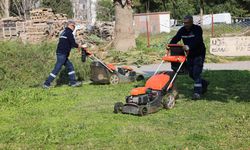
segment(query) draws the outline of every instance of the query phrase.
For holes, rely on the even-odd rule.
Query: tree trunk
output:
[[[21,18],[22,17],[21,12],[21,11],[18,6],[16,2],[14,1],[13,0],[13,5],[14,5],[17,11],[19,17]]]
[[[2,0],[0,2],[0,18],[2,18],[4,12],[3,11],[4,5]]]
[[[162,0],[163,8],[164,6],[164,11],[167,11],[166,2],[166,0]]]
[[[9,17],[9,7],[10,5],[9,0],[4,0],[4,13],[3,17]]]
[[[200,0],[200,19],[201,27],[203,25],[203,21],[204,7],[204,0]]]
[[[171,2],[173,6],[173,15],[172,15],[174,19],[178,19],[176,17],[176,11],[177,5],[175,0],[171,0]]]
[[[133,24],[133,17],[132,10],[131,6],[127,5],[124,7],[122,7],[120,3],[116,2],[115,5],[115,38],[113,44],[113,46],[116,50],[121,51],[126,51],[132,48],[136,47],[135,36],[135,34]]]

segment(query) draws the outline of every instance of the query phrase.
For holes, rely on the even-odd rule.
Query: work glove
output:
[[[81,44],[81,48],[87,48],[88,47],[87,44],[83,44],[82,46]]]
[[[189,46],[188,45],[184,45],[183,48],[183,50],[188,51],[189,51]]]
[[[87,54],[86,50],[84,48],[80,49],[82,50],[81,53],[81,59],[83,63],[86,62]]]
[[[166,48],[166,50],[170,50],[170,48],[167,43]]]
[[[169,55],[170,53],[170,48],[167,43],[166,48],[166,55]]]

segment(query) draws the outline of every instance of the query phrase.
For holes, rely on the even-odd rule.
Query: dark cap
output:
[[[189,19],[189,20],[193,20],[193,17],[190,15],[186,15],[184,18],[184,20]]]

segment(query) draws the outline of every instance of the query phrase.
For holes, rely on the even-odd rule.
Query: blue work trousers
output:
[[[194,93],[202,94],[202,84],[203,86],[205,82],[207,82],[206,80],[202,79],[201,75],[202,73],[204,61],[204,57],[200,56],[198,57],[190,58],[189,57],[187,62],[188,66],[189,75],[194,81]]]
[[[60,71],[63,65],[67,68],[69,77],[70,84],[75,84],[76,82],[74,67],[70,60],[68,59],[67,55],[63,54],[56,54],[57,60],[54,68],[48,77],[44,84],[48,86],[50,86],[51,82],[55,79],[57,75]]]

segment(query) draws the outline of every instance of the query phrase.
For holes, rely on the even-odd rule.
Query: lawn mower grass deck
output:
[[[176,44],[174,45],[172,44],[167,46],[171,47],[170,48],[171,53],[167,53],[167,55],[162,58],[162,62],[159,66],[154,75],[148,79],[144,87],[140,87],[132,89],[129,96],[126,97],[126,103],[124,104],[121,102],[117,102],[114,106],[114,113],[120,113],[136,115],[143,116],[148,114],[157,112],[158,111],[163,108],[169,109],[173,108],[175,104],[175,100],[177,95],[175,93],[174,82],[178,73],[181,69],[186,60],[186,55],[183,50],[181,45]],[[171,62],[171,65],[175,64],[174,65],[174,71],[170,72],[165,72],[157,73],[159,69],[163,62],[166,62],[164,61]],[[177,54],[179,55],[175,55],[175,53]],[[182,53],[179,52],[181,51]]]
[[[100,84],[111,84],[126,83],[143,80],[144,78],[145,77],[141,74],[135,72],[132,68],[125,66],[121,67],[117,67],[111,64],[104,64],[99,61],[93,61],[91,64],[91,78],[90,78],[93,83]]]
[[[136,73],[132,68],[127,66],[117,67],[112,64],[106,64],[99,59],[87,50],[83,48],[81,49],[82,57],[82,62],[85,62],[87,55],[92,61],[92,62],[90,66],[91,71],[91,75],[90,80],[95,84],[111,84],[126,83],[143,80],[144,78],[143,74]]]
[[[143,104],[137,104],[129,102],[123,105],[122,108],[122,113],[127,114],[139,115],[141,116],[156,112],[160,110],[162,106],[161,99],[162,99],[162,95],[159,94],[161,94],[159,90],[158,92],[155,92],[158,94],[156,98],[152,101],[150,101],[147,103],[145,102],[147,101],[146,99],[148,98],[147,95],[143,95],[140,97],[144,97],[145,103]]]

